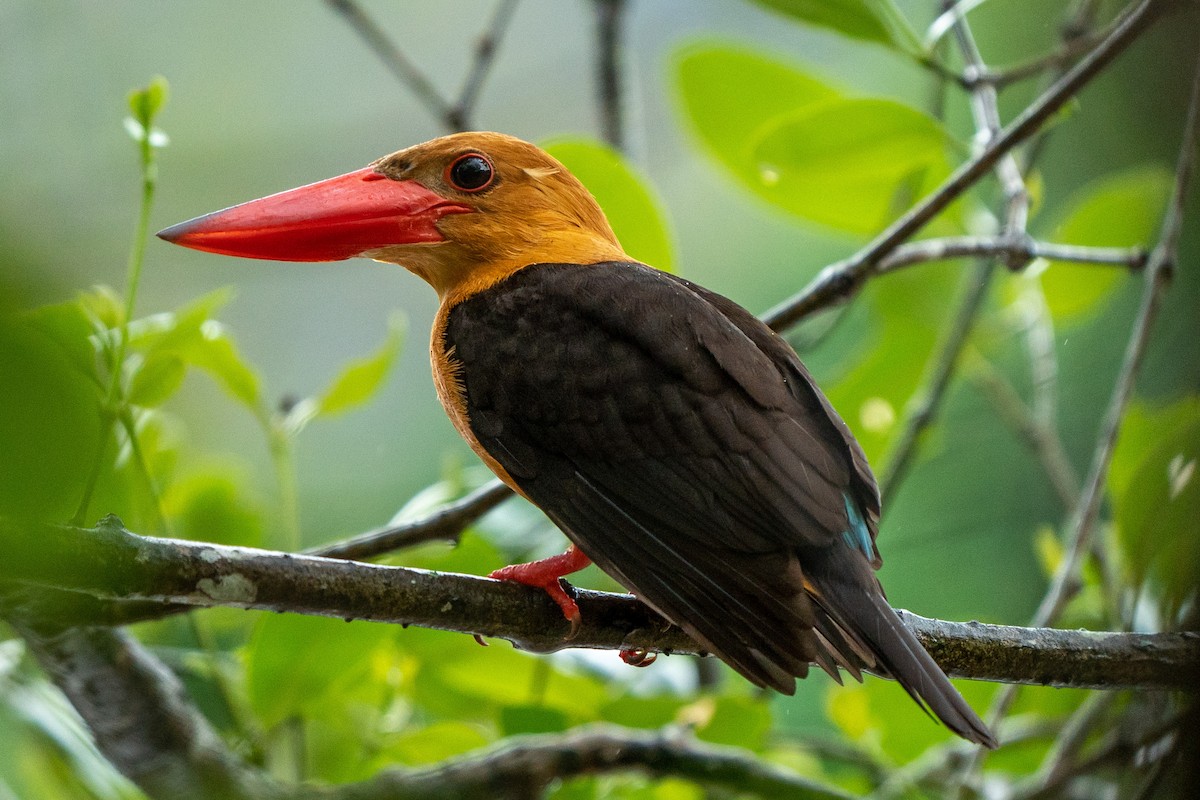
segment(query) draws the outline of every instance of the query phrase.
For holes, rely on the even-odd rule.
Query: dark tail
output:
[[[835,623],[859,639],[876,657],[877,663],[873,670],[893,678],[924,708],[938,718],[951,730],[965,739],[993,749],[998,746],[996,739],[883,597],[864,560],[862,570],[851,568],[846,572],[835,571],[823,581],[812,575],[820,593],[813,598]],[[866,573],[870,588],[855,580],[844,580],[855,572]]]

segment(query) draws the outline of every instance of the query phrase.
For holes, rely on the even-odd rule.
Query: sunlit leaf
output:
[[[1126,414],[1128,422],[1113,458],[1113,472],[1110,481],[1122,559],[1135,584],[1151,578],[1161,592],[1171,614],[1200,586],[1200,507],[1200,398],[1192,397],[1160,409],[1134,405]]]
[[[173,535],[180,538],[244,546],[257,546],[262,542],[264,519],[254,500],[246,496],[244,487],[249,483],[239,469],[226,466],[203,470],[171,483],[163,499],[163,510],[171,520]]]
[[[759,4],[804,23],[833,30],[850,37],[886,45],[909,52],[916,51],[919,47],[917,36],[890,0],[754,0]]]
[[[341,413],[367,401],[381,388],[390,369],[401,349],[405,328],[404,317],[395,314],[389,321],[387,337],[375,353],[368,357],[354,360],[347,364],[317,401],[316,414],[321,416]]]
[[[245,654],[247,691],[251,706],[265,727],[271,727],[292,716],[303,715],[323,705],[327,699],[349,691],[351,687],[370,689],[372,684],[372,660],[376,650],[389,645],[396,631],[392,626],[297,615],[263,615]],[[378,692],[385,692],[385,687],[379,683]]]
[[[762,748],[771,725],[771,714],[770,705],[765,699],[733,695],[717,697],[711,714],[706,722],[697,728],[696,734],[699,739],[718,744],[734,745],[754,750]]]
[[[397,762],[409,765],[432,764],[484,746],[489,743],[481,727],[461,722],[440,722],[404,733],[387,747],[387,753]]]
[[[147,140],[152,147],[161,147],[167,144],[166,134],[154,127],[154,121],[168,100],[169,88],[167,81],[161,76],[157,76],[144,88],[132,91],[127,99],[132,117],[125,120],[125,128],[136,141]]]
[[[256,410],[261,409],[262,399],[261,382],[256,371],[242,355],[230,333],[225,326],[215,320],[207,320],[200,330],[201,336],[186,352],[193,365],[208,372],[225,391],[248,408]]]
[[[587,138],[555,139],[544,145],[546,151],[564,164],[591,192],[604,211],[619,241],[632,258],[665,271],[674,271],[673,249],[665,209],[645,178],[619,153],[604,143]]]
[[[1107,176],[1085,186],[1068,204],[1068,211],[1050,238],[1055,242],[1100,247],[1130,247],[1151,244],[1173,183],[1173,175],[1160,166],[1148,166]],[[1071,320],[1099,306],[1111,296],[1114,290],[1128,279],[1128,272],[1117,267],[1051,262],[1035,264],[1034,273],[1039,271],[1048,306],[1057,321]]]
[[[757,182],[756,162],[753,157],[753,135],[769,121],[798,111],[814,103],[840,97],[839,92],[831,86],[783,62],[762,56],[756,51],[729,45],[707,43],[692,46],[682,51],[675,66],[675,86],[685,117],[710,154],[745,183]]]
[[[170,352],[160,352],[147,359],[134,374],[129,386],[127,398],[132,405],[151,407],[162,405],[180,386],[186,374],[186,366],[182,358]]]
[[[95,285],[89,291],[80,292],[76,301],[97,328],[117,328],[121,323],[125,313],[124,302],[114,289],[107,285]]]
[[[895,212],[896,195],[908,181],[930,170],[946,170],[946,150],[951,141],[939,121],[907,105],[881,99],[848,99],[822,102],[769,121],[753,137],[754,174],[742,176],[755,192],[776,205],[801,217],[852,232],[868,233],[880,229]]]
[[[850,739],[871,747],[878,745],[896,763],[909,763],[933,744],[954,740],[954,735],[927,715],[898,683],[868,677],[862,685],[849,680],[845,686],[830,686],[827,709],[830,718]],[[986,687],[963,682],[955,684],[970,704],[976,707],[984,706],[990,690]]]

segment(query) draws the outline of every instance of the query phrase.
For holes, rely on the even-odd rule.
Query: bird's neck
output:
[[[528,266],[539,263],[588,264],[608,261],[625,261],[630,259],[615,241],[585,230],[564,230],[528,243],[516,239],[502,252],[493,251],[485,259],[448,241],[449,251],[439,254],[437,269],[423,270],[420,264],[405,264],[413,271],[430,283],[437,292],[443,306],[451,306],[492,286]]]

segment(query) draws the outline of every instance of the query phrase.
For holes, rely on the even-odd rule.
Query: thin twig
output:
[[[366,560],[382,554],[432,541],[442,541],[457,543],[464,529],[513,494],[502,481],[494,480],[460,499],[444,506],[424,517],[409,523],[381,528],[338,542],[307,550],[308,555],[337,559]]]
[[[482,87],[489,73],[503,37],[515,12],[517,0],[499,0],[492,19],[484,33],[480,36],[476,45],[473,62],[456,103],[447,122],[450,127],[459,130],[471,129],[471,119]]]
[[[626,0],[593,0],[596,11],[597,57],[597,87],[602,138],[616,150],[624,149],[624,136],[620,58],[620,29]]]
[[[454,117],[454,109],[416,65],[412,63],[382,29],[359,5],[356,0],[326,0],[327,4],[347,21],[368,47],[376,54],[399,81],[408,87],[433,115],[446,122]]]
[[[330,7],[343,16],[359,36],[401,83],[408,87],[449,132],[468,130],[472,127],[471,117],[483,84],[494,62],[500,41],[513,16],[517,0],[500,0],[488,26],[477,42],[472,63],[459,96],[455,101],[446,98],[361,7],[356,0],[325,0]]]
[[[1200,58],[1195,67],[1185,127],[1177,163],[1175,185],[1163,221],[1158,244],[1152,252],[1144,274],[1144,289],[1139,309],[1134,321],[1122,364],[1116,379],[1107,410],[1097,435],[1091,466],[1081,494],[1066,528],[1067,550],[1032,621],[1033,627],[1042,627],[1055,621],[1080,588],[1079,572],[1084,558],[1091,548],[1092,535],[1104,493],[1103,489],[1125,410],[1131,396],[1151,329],[1177,258],[1178,239],[1183,217],[1183,207],[1194,164],[1200,103]],[[1006,686],[996,693],[988,713],[989,724],[994,725],[1006,714],[1017,694],[1016,686]],[[982,763],[983,756],[975,756],[969,769],[974,770]]]
[[[881,274],[919,263],[966,257],[1032,260],[1036,258],[1073,263],[1120,266],[1135,272],[1143,268],[1147,258],[1144,248],[1126,248],[1094,247],[1044,242],[1025,236],[1011,237],[1002,235],[986,236],[966,236],[942,237],[907,243],[898,246],[878,262],[876,271]]]
[[[940,187],[903,215],[851,258],[826,268],[798,294],[780,304],[765,315],[765,322],[777,331],[787,329],[816,310],[851,298],[877,268],[880,259],[920,229],[990,170],[1004,155],[1030,136],[1133,41],[1158,16],[1178,4],[1177,0],[1143,0],[1124,13],[1108,37],[1000,132],[986,149],[960,166]]]
[[[1152,327],[1177,260],[1179,237],[1182,226],[1183,210],[1193,170],[1200,119],[1200,58],[1195,67],[1186,123],[1178,159],[1174,187],[1162,224],[1158,243],[1151,255],[1145,272],[1143,296],[1103,423],[1099,432],[1091,470],[1080,502],[1068,528],[1069,549],[1034,619],[1034,625],[1041,626],[1056,618],[1077,590],[1077,574],[1084,556],[1090,550],[1091,538],[1103,495],[1103,487],[1119,434],[1124,412],[1131,396]]]
[[[1178,712],[1169,716],[1133,739],[1119,729],[1112,734],[1107,744],[1099,748],[1087,758],[1078,762],[1069,770],[1064,770],[1031,791],[1013,794],[1014,800],[1049,800],[1062,796],[1062,787],[1074,778],[1107,768],[1123,769],[1130,759],[1144,748],[1169,736],[1180,727],[1187,712]]]
[[[1012,152],[1007,152],[998,160],[995,170],[1003,191],[1006,209],[1003,234],[1010,237],[1020,237],[1025,235],[1028,218],[1029,196],[1021,170]],[[1002,129],[996,87],[987,83],[973,83],[970,90],[972,114],[974,118],[978,141],[984,149],[996,139]],[[954,32],[966,65],[965,74],[969,78],[988,71],[965,15],[957,15],[953,24]],[[1005,265],[1012,271],[1019,271],[1029,262],[1011,255]]]
[[[995,270],[993,261],[978,262],[952,323],[945,332],[937,352],[930,360],[933,368],[919,401],[907,417],[902,431],[893,447],[880,483],[883,507],[888,508],[915,457],[920,436],[932,422],[946,392],[987,294]]]
[[[1010,383],[981,355],[972,350],[969,354],[971,358],[969,377],[977,386],[1004,422],[1023,439],[1038,458],[1060,502],[1065,509],[1073,508],[1078,501],[1080,481],[1067,455],[1061,439],[1055,431],[1044,428]]]

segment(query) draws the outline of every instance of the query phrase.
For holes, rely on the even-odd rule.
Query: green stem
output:
[[[110,375],[104,410],[110,434],[101,437],[94,464],[78,507],[71,520],[73,525],[82,525],[86,519],[89,506],[100,476],[113,426],[120,419],[120,408],[124,407],[121,379],[128,346],[128,326],[136,301],[141,275],[157,178],[154,148],[150,142],[150,130],[148,125],[139,142],[142,179],[142,189],[139,213],[127,263],[126,292],[116,351],[109,364]]]
[[[119,420],[129,439],[131,452],[134,461],[145,482],[155,515],[157,525],[162,534],[168,537],[172,535],[170,526],[162,504],[161,494],[151,472],[142,447],[137,437],[136,425],[131,411],[128,406],[123,406],[120,411]]]
[[[280,492],[285,538],[281,549],[291,552],[298,552],[301,544],[299,513],[298,488],[294,466],[294,455],[291,439],[280,421],[267,418],[263,422],[268,434],[269,448]]]

